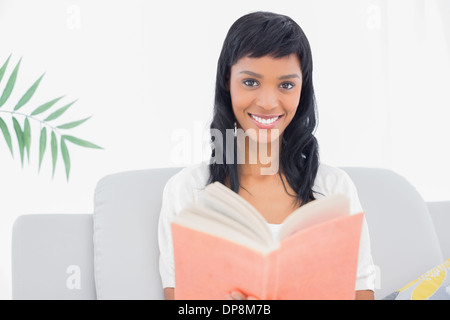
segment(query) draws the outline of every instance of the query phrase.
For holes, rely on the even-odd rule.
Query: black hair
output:
[[[228,135],[226,131],[234,130],[235,116],[233,112],[230,93],[228,86],[232,66],[242,57],[258,58],[269,55],[274,58],[280,58],[296,53],[300,61],[303,82],[298,107],[291,122],[284,131],[281,146],[279,174],[284,173],[289,184],[295,192],[296,203],[302,205],[315,199],[312,190],[319,165],[318,143],[314,135],[317,118],[317,111],[312,79],[312,72],[313,68],[311,48],[303,31],[297,23],[289,17],[271,12],[257,11],[245,15],[236,20],[230,28],[224,41],[218,62],[216,80],[213,116],[209,129],[219,130],[224,138]],[[238,175],[238,167],[236,159],[236,142],[234,146],[234,159],[233,163],[227,163],[225,159],[227,152],[225,143],[212,134],[211,141],[213,148],[209,165],[210,174],[208,184],[218,181],[225,185],[225,178],[229,178],[230,188],[237,193],[240,187]],[[216,156],[223,155],[223,161],[218,162]]]

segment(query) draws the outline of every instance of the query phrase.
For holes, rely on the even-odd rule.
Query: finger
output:
[[[232,300],[243,300],[247,299],[247,296],[242,293],[238,291],[234,291],[230,293],[230,296]]]

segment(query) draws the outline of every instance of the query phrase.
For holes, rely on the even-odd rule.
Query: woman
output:
[[[213,149],[210,164],[204,163],[185,168],[170,179],[165,186],[159,226],[160,270],[166,298],[173,299],[175,287],[173,252],[170,228],[170,222],[188,201],[196,201],[198,192],[212,182],[219,181],[240,195],[255,207],[266,220],[270,229],[276,234],[281,222],[298,207],[315,199],[337,193],[343,193],[350,197],[352,214],[362,211],[356,190],[351,180],[342,170],[319,163],[318,144],[314,134],[316,127],[316,109],[312,78],[312,58],[309,43],[301,28],[289,17],[269,12],[253,12],[238,19],[231,27],[225,39],[218,63],[216,84],[214,114],[211,126]],[[372,260],[367,225],[364,220],[361,238],[355,293],[356,299],[373,299],[375,271]],[[233,292],[224,298],[239,299],[251,298],[240,292]],[[250,139],[248,144],[239,139],[239,132],[245,132]],[[235,143],[230,144],[225,140],[233,128]],[[252,142],[258,147],[251,148]]]

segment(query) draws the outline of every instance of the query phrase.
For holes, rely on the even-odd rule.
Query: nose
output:
[[[261,90],[258,94],[256,101],[257,106],[258,106],[266,110],[270,110],[273,109],[278,108],[279,104],[278,93],[274,91],[276,90],[264,89],[266,90]]]

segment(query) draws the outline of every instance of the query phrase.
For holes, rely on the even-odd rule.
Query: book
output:
[[[228,293],[238,290],[247,295],[266,300],[275,299],[287,300],[292,299],[354,299],[360,236],[364,212],[350,214],[348,197],[339,194],[314,200],[298,208],[283,221],[276,238],[272,234],[263,216],[247,201],[238,194],[219,182],[213,182],[200,191],[197,203],[189,203],[176,215],[171,224],[175,264],[175,299],[192,300],[217,300],[226,299]]]

